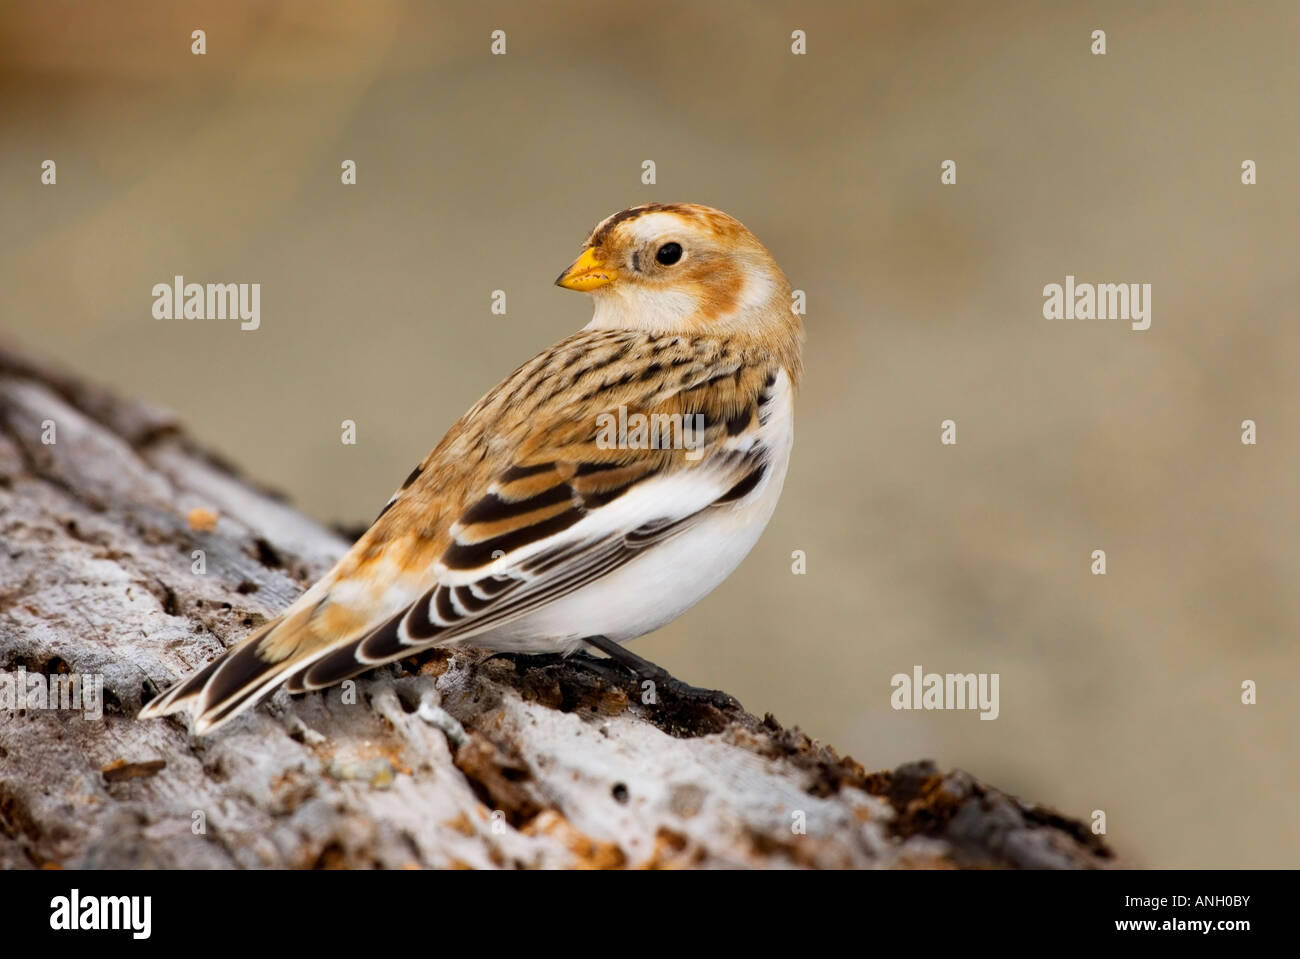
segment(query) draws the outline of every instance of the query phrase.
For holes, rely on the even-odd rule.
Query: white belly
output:
[[[668,624],[705,597],[733,572],[757,541],[776,507],[786,474],[793,437],[792,393],[784,373],[775,385],[770,413],[762,425],[759,441],[770,450],[767,469],[760,484],[743,499],[730,507],[714,508],[694,525],[655,545],[617,570],[519,619],[464,640],[465,645],[520,653],[571,652],[582,646],[581,638],[598,634],[623,643]]]

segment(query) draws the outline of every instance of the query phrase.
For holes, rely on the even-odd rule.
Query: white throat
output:
[[[594,306],[593,317],[585,329],[638,330],[642,329],[668,333],[685,331],[689,328],[691,320],[699,310],[699,303],[694,295],[684,291],[666,289],[660,290],[637,290],[633,296],[622,290],[611,289],[593,294]]]

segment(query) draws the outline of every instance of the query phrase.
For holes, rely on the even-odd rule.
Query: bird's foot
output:
[[[584,642],[607,654],[608,659],[596,659],[588,657],[591,663],[617,663],[636,677],[639,697],[643,703],[649,705],[657,703],[665,694],[674,700],[710,705],[720,710],[732,710],[743,711],[741,704],[732,696],[719,690],[690,685],[674,677],[666,670],[632,652],[603,636],[584,637]]]
[[[644,682],[652,682],[656,692],[666,693],[673,698],[711,706],[724,711],[732,710],[743,711],[743,708],[737,699],[724,691],[692,685],[680,680],[663,670],[651,675],[637,674],[644,691]]]

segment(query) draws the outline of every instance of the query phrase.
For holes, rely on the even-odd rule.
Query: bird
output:
[[[212,732],[282,686],[292,694],[318,690],[430,647],[477,647],[500,655],[568,657],[575,653],[644,679],[669,683],[680,694],[714,693],[682,683],[624,645],[671,622],[714,590],[748,555],[775,510],[792,452],[794,396],[802,378],[804,329],[788,280],[767,249],[741,222],[722,211],[694,203],[646,203],[607,216],[591,230],[576,260],[555,280],[558,287],[591,295],[592,321],[519,367],[469,409],[402,483],[372,524],[328,572],[279,615],[143,707],[142,720],[188,711],[194,735]]]

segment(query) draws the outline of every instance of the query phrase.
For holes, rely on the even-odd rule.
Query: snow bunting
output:
[[[644,677],[676,683],[667,673],[620,645],[678,617],[721,583],[750,551],[772,514],[783,483],[793,439],[792,397],[801,375],[802,322],[792,309],[790,284],[763,245],[737,220],[705,205],[652,203],[624,210],[600,222],[556,285],[593,295],[592,322],[520,367],[470,409],[408,477],[372,525],[335,567],[277,618],[145,707],[142,719],[188,710],[197,734],[215,729],[281,685],[295,693],[323,688],[427,647],[468,645],[507,653],[566,655],[591,645]]]

